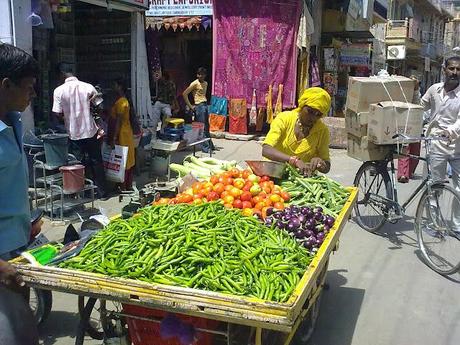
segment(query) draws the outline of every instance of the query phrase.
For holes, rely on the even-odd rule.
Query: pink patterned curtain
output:
[[[246,98],[247,104],[251,104],[253,89],[257,89],[258,106],[265,106],[265,97],[271,83],[273,87],[273,104],[276,100],[279,84],[283,84],[283,108],[295,107],[297,58],[296,37],[301,9],[302,0],[234,0],[230,1],[216,0],[212,2],[214,7],[214,23],[213,32],[214,36],[213,67],[213,95],[230,98]]]

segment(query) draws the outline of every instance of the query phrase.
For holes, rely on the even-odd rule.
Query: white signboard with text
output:
[[[146,16],[157,16],[161,17],[166,16],[199,16],[206,15],[210,16],[213,12],[212,7],[212,0],[150,0],[150,6],[148,11],[146,11]]]

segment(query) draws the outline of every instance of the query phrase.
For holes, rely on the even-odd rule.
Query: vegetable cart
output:
[[[263,344],[263,332],[277,332],[282,338],[281,343],[286,345],[290,344],[299,326],[308,313],[315,312],[311,316],[314,322],[318,311],[318,300],[324,285],[330,253],[337,249],[339,238],[349,217],[357,196],[357,188],[349,188],[350,196],[329,233],[297,285],[289,299],[284,303],[278,303],[252,297],[246,297],[182,287],[145,282],[137,280],[109,277],[105,275],[45,266],[34,266],[18,261],[16,265],[25,282],[30,286],[111,301],[157,309],[169,312],[225,322],[229,325],[240,325],[249,326],[255,333],[255,343],[259,345]],[[83,340],[77,336],[77,344],[81,344]],[[135,318],[138,316],[129,314],[124,316]],[[211,333],[220,333],[211,329]]]

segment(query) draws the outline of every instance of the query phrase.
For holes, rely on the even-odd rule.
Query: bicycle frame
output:
[[[425,143],[424,147],[425,151],[425,158],[421,156],[401,152],[398,145],[396,149],[389,153],[388,157],[383,161],[381,163],[382,169],[387,169],[389,162],[391,171],[390,178],[392,189],[391,199],[380,197],[379,198],[383,199],[386,203],[389,211],[393,210],[395,216],[387,215],[388,220],[398,220],[403,216],[407,208],[423,190],[428,189],[428,192],[431,193],[431,187],[434,183],[431,170],[431,159],[430,155],[431,141],[437,139],[434,137],[422,137],[420,138],[416,138]],[[427,175],[402,205],[399,203],[396,179],[394,160],[395,156],[403,156],[420,160],[425,162],[426,170]],[[375,181],[375,178],[369,186],[369,190],[371,189]]]

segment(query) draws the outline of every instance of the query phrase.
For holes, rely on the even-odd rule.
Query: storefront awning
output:
[[[187,16],[182,17],[176,16],[178,17],[146,17],[146,28],[150,28],[160,30],[163,28],[167,30],[171,29],[175,31],[179,29],[182,31],[186,29],[191,30],[194,28],[198,30],[202,27],[206,30],[206,29],[211,28],[212,24],[211,17],[207,16]]]

